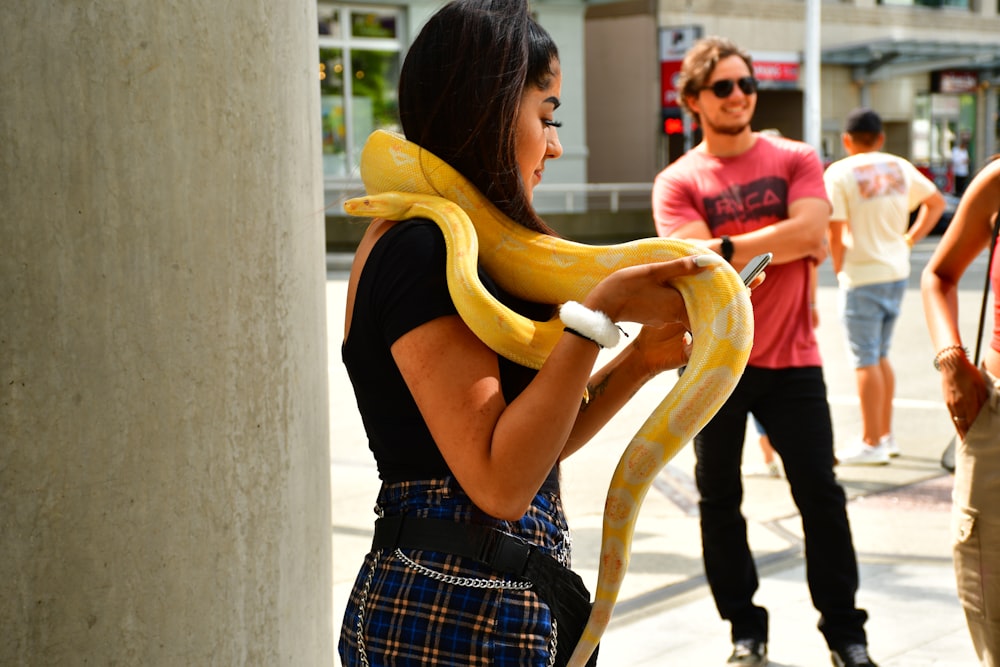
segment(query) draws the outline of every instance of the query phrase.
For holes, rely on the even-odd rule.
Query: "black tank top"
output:
[[[446,248],[443,235],[434,223],[426,220],[411,220],[396,225],[384,233],[373,247],[359,278],[349,334],[342,346],[342,358],[353,386],[358,406],[381,479],[390,483],[440,477],[451,474],[432,437],[391,355],[390,348],[395,341],[409,331],[436,318],[457,314],[446,283]],[[553,306],[519,300],[504,292],[480,269],[479,276],[488,291],[516,312],[536,320],[547,320],[555,313]],[[520,394],[537,372],[500,357],[499,361],[501,384],[505,399],[509,403]],[[554,468],[543,488],[554,485],[557,472]]]

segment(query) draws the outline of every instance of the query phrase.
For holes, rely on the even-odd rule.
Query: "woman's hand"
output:
[[[683,324],[677,323],[671,323],[658,327],[646,326],[642,328],[632,344],[635,352],[642,358],[644,366],[648,369],[646,378],[651,378],[664,371],[675,369],[688,363],[692,349],[692,340],[690,334]]]
[[[606,313],[614,322],[629,321],[656,328],[669,324],[682,324],[685,331],[690,328],[688,314],[681,294],[669,284],[672,280],[697,273],[704,269],[696,264],[696,255],[671,261],[633,266],[617,270],[605,278],[593,288],[584,301],[586,307]]]
[[[986,400],[988,394],[985,382],[981,372],[966,358],[962,357],[960,361],[952,367],[942,366],[942,393],[947,408],[950,414],[957,433],[964,438]]]
[[[664,371],[678,368],[687,364],[690,358],[693,341],[686,324],[675,322],[657,326],[647,325],[642,328],[633,343],[634,351],[640,355],[648,371],[648,379]],[[766,273],[761,272],[752,280],[748,288],[752,291],[765,281]]]

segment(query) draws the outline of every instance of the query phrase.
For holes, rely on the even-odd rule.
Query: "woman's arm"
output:
[[[962,351],[962,340],[958,323],[958,285],[967,268],[988,244],[992,230],[993,217],[1000,205],[1000,161],[995,161],[982,170],[969,186],[961,201],[953,219],[924,270],[921,277],[921,289],[926,321],[932,342],[941,367],[943,396],[950,413],[960,419],[954,424],[962,436],[977,414],[986,396],[985,384],[980,373]]]
[[[495,517],[514,520],[521,517],[559,457],[563,455],[580,414],[581,401],[599,350],[594,343],[571,334],[563,335],[534,379],[510,405],[503,399],[497,355],[478,339],[456,315],[430,321],[399,338],[392,347],[392,354],[448,466],[478,507]],[[583,302],[587,307],[606,313],[614,321],[630,321],[656,327],[672,324],[688,327],[682,296],[668,284],[671,279],[700,271],[691,257],[679,260],[619,270],[598,284]],[[588,414],[572,444],[574,450],[583,444],[582,436],[591,437],[649,377],[644,356],[635,354],[637,341],[623,352],[603,397],[595,397],[593,414]]]
[[[591,377],[588,387],[588,401],[581,406],[580,413],[561,456],[564,459],[580,449],[628,402],[643,385],[663,371],[677,368],[687,363],[691,350],[690,337],[684,324],[669,324],[661,327],[644,327],[629,346]]]
[[[1000,204],[1000,161],[995,161],[982,170],[969,186],[957,209],[954,217],[922,273],[921,284],[925,315],[932,341],[936,350],[961,343],[958,322],[957,288],[960,280],[968,267],[986,246],[990,238],[992,218]]]
[[[562,455],[564,459],[581,448],[627,403],[644,384],[664,371],[675,369],[688,363],[692,348],[692,341],[687,322],[665,324],[661,326],[644,326],[629,346],[591,377],[588,387],[589,400],[583,405]],[[766,279],[766,273],[760,273],[751,282],[749,286],[753,290]]]

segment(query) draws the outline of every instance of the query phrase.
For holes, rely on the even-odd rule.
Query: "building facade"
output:
[[[328,215],[337,215],[344,197],[360,194],[358,159],[366,137],[376,128],[398,130],[396,89],[403,56],[422,25],[444,1],[344,3],[318,2],[319,38],[319,68],[323,138],[323,162]],[[582,65],[585,4],[582,0],[542,0],[533,7],[533,12],[554,38],[559,48],[563,67],[562,107],[558,115],[564,126],[559,135],[565,154],[546,171],[546,179],[552,183],[583,184],[587,182],[587,152],[585,129],[585,71]],[[552,203],[546,207],[544,195],[539,203],[542,210],[559,210],[564,200],[557,192],[548,197]]]
[[[950,146],[966,138],[974,169],[998,151],[997,91],[1000,79],[1000,0],[533,0],[532,11],[558,44],[564,72],[560,136],[565,155],[549,166],[535,202],[543,213],[572,210],[572,192],[594,191],[598,184],[649,184],[657,172],[698,140],[697,130],[680,112],[671,82],[686,48],[699,36],[714,34],[729,37],[753,55],[761,85],[755,129],[774,128],[790,138],[804,138],[807,87],[805,77],[807,3],[818,2],[820,45],[819,85],[821,134],[817,147],[826,161],[843,156],[839,137],[844,117],[853,106],[870,105],[884,117],[888,149],[930,170],[947,190]],[[362,3],[319,2],[319,74],[322,93],[323,159],[329,213],[335,216],[344,197],[360,193],[358,156],[366,136],[376,128],[396,129],[396,86],[403,55],[422,24],[444,1],[373,1]]]
[[[817,0],[819,14],[821,139],[817,148],[828,161],[844,156],[839,137],[845,115],[855,106],[872,106],[884,117],[888,149],[932,171],[946,187],[951,145],[967,139],[974,168],[980,166],[998,151],[997,89],[1000,82],[1000,17],[997,0]],[[589,5],[586,17],[588,113],[648,126],[657,123],[656,142],[649,136],[627,138],[618,158],[593,135],[597,128],[590,124],[591,180],[607,181],[623,170],[632,170],[634,179],[657,171],[689,147],[692,137],[677,106],[671,83],[686,47],[701,35],[726,35],[753,55],[761,88],[754,128],[773,128],[792,138],[804,138],[806,23],[807,0],[638,0]],[[621,53],[607,44],[633,43],[640,24],[644,51],[658,49],[656,82],[615,78],[614,72],[627,68],[637,55]],[[634,99],[647,99],[655,93],[657,115],[630,110]],[[593,94],[601,86],[615,85],[614,95]],[[629,156],[641,155],[642,165],[626,164]]]

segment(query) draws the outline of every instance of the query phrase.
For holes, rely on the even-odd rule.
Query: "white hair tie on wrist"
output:
[[[559,316],[564,325],[596,343],[603,348],[613,348],[619,343],[621,332],[615,323],[603,312],[592,310],[575,301],[568,301],[560,307]]]

